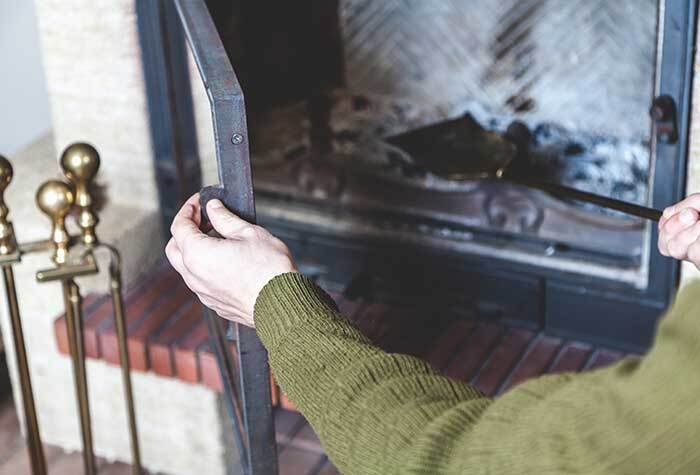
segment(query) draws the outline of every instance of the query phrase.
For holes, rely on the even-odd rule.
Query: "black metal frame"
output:
[[[394,261],[399,269],[409,254],[421,269],[434,268],[437,274],[445,270],[456,279],[463,278],[465,286],[475,285],[486,298],[502,299],[504,287],[509,289],[509,297],[523,300],[522,306],[528,308],[524,319],[554,334],[585,339],[642,352],[650,343],[658,316],[667,306],[678,284],[679,264],[663,257],[655,250],[656,228],[652,226],[649,254],[649,284],[643,291],[619,282],[557,271],[498,259],[440,251],[416,244],[396,245],[383,240],[333,236],[320,231],[315,236],[290,224],[277,220],[265,222],[287,237],[292,245],[302,247],[313,256],[337,259],[331,274],[354,270],[359,262]],[[203,0],[137,0],[139,20],[161,203],[167,222],[184,195],[173,190],[199,187],[199,182],[194,124],[184,46],[172,10],[174,5],[180,9],[193,50],[218,40],[215,31],[197,32],[187,25],[187,12],[203,15],[212,23]],[[655,158],[650,205],[660,209],[678,200],[684,195],[688,144],[693,58],[696,30],[697,0],[661,0],[664,4],[661,21],[657,95],[667,95],[675,101],[679,127],[678,140],[673,143],[654,138],[652,148]],[[244,463],[252,474],[276,473],[276,455],[269,402],[263,402],[263,408],[253,406],[250,394],[263,395],[268,389],[268,377],[261,372],[266,365],[261,348],[252,331],[243,330],[239,337],[239,356],[245,357],[249,349],[257,355],[253,370],[246,376],[245,363],[237,389],[230,371],[230,359],[221,359],[222,376],[231,383],[227,396],[232,416],[238,411],[246,431],[241,446],[249,448]],[[247,135],[243,132],[244,147],[231,147],[231,140],[245,125],[242,97],[236,79],[208,75],[222,64],[209,63],[203,68],[200,60],[200,70],[211,97],[220,158],[247,159]],[[220,115],[214,89],[240,98],[233,116]],[[212,326],[215,345],[224,346],[221,325]],[[244,203],[252,203],[252,197],[241,195],[244,215],[254,219],[254,209],[247,213]],[[224,186],[235,178],[222,171],[221,179]],[[230,68],[229,60],[220,56],[217,60]],[[242,392],[241,405],[234,396],[236,391]],[[246,190],[249,184],[239,182],[240,190]],[[228,353],[219,348],[219,358]]]
[[[698,6],[698,0],[666,0],[663,12],[660,49],[660,62],[657,66],[658,85],[657,96],[668,96],[675,101],[679,124],[678,139],[675,143],[667,143],[655,137],[655,157],[652,193],[650,206],[660,209],[681,199],[685,192],[690,125],[690,117]],[[655,243],[659,235],[655,226],[652,229],[652,249],[650,259],[650,273],[647,297],[668,303],[676,289],[679,276],[679,263],[665,258],[655,251]]]
[[[154,142],[160,138],[165,152],[178,152],[184,145],[195,146],[186,157],[173,153],[182,161],[180,169],[194,159],[198,162],[187,67],[183,33],[195,60],[210,101],[220,184],[201,190],[203,205],[211,198],[220,198],[227,207],[251,222],[256,221],[247,135],[246,114],[242,91],[204,0],[142,0],[138,2],[139,22],[149,97],[149,103]],[[205,314],[210,333],[210,341],[216,355],[224,389],[224,394],[239,457],[239,466],[245,474],[265,475],[277,473],[276,447],[266,351],[252,329],[236,325],[232,329],[236,346],[238,366],[234,362],[225,333],[224,322],[213,311],[206,309]],[[175,209],[187,195],[175,195],[170,187],[161,187],[161,204],[166,212]],[[156,147],[156,173],[172,178],[172,170],[160,165],[166,154],[159,155],[160,148]],[[198,185],[198,181],[187,182],[191,177],[180,172],[178,182],[182,191]],[[236,472],[236,464],[230,467]]]

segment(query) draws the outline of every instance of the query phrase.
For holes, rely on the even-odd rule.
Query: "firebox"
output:
[[[245,92],[259,220],[284,238],[309,265],[305,268],[328,284],[371,292],[388,284],[399,297],[403,288],[439,294],[449,288],[492,314],[557,333],[639,351],[648,344],[657,318],[677,286],[678,265],[659,256],[655,248],[656,229],[647,222],[517,185],[476,179],[464,180],[437,175],[426,163],[488,159],[514,149],[527,156],[527,174],[538,179],[654,207],[664,207],[682,196],[685,169],[689,75],[695,13],[693,1],[562,2],[553,0],[441,2],[350,0],[280,3],[275,1],[208,1],[208,5]],[[456,120],[461,126],[445,132],[450,145],[424,151],[422,158],[396,145],[393,137]],[[649,113],[660,96],[666,109]]]
[[[226,109],[229,125],[214,111],[217,152],[233,144],[245,159],[250,147],[258,221],[287,242],[304,271],[330,290],[375,301],[432,302],[437,316],[441,308],[470,308],[470,314],[639,353],[648,348],[657,320],[676,290],[679,266],[656,251],[657,228],[649,222],[524,186],[531,179],[659,209],[681,199],[685,182],[692,61],[697,6],[694,0],[621,0],[617,1],[509,0],[420,1],[416,0],[206,0],[137,2],[160,198],[165,222],[169,222],[179,203],[202,185],[183,26],[209,91],[242,87],[246,110]],[[473,173],[477,164],[512,160],[524,181],[506,182]],[[243,409],[248,438],[269,446],[270,440],[249,427],[250,420],[269,433],[269,403]],[[256,403],[246,392],[245,373],[241,380],[244,406]],[[264,357],[257,366],[257,380],[267,381]],[[211,61],[228,57],[226,68],[217,69]],[[265,464],[264,449],[253,459]]]

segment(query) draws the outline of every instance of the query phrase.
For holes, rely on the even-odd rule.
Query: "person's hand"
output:
[[[297,270],[287,247],[262,227],[250,224],[228,211],[219,200],[213,200],[208,203],[207,210],[212,226],[223,238],[210,237],[200,230],[200,218],[199,195],[194,195],[183,206],[174,219],[171,228],[172,237],[166,247],[166,254],[170,262],[184,280],[186,284],[198,297],[203,304],[215,311],[223,318],[254,327],[253,308],[258,295],[267,282],[277,275]]]
[[[659,223],[659,234],[658,247],[661,254],[680,260],[688,260],[700,269],[700,194],[693,194],[680,202],[665,209]]]

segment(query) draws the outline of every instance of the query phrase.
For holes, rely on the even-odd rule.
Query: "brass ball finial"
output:
[[[36,195],[36,203],[40,210],[50,218],[52,222],[51,240],[54,244],[54,252],[53,259],[58,264],[62,264],[66,262],[69,240],[69,236],[65,227],[65,217],[74,205],[75,197],[74,193],[70,186],[64,182],[57,180],[49,180],[40,186]]]
[[[74,143],[65,149],[60,159],[60,165],[64,173],[69,180],[77,185],[79,183],[88,183],[92,181],[98,172],[100,164],[99,152],[91,145],[86,143]]]
[[[4,193],[11,181],[13,176],[13,169],[11,164],[8,159],[0,154],[0,255],[6,255],[15,251],[16,247],[13,228],[8,219],[9,211],[4,198]]]
[[[13,177],[13,169],[11,164],[8,159],[1,155],[0,156],[0,194],[2,194],[5,190],[11,181]]]
[[[99,169],[100,163],[99,153],[92,145],[85,143],[74,143],[66,148],[60,159],[60,165],[65,175],[75,187],[75,203],[79,210],[78,223],[82,232],[83,242],[88,245],[96,244],[97,240],[95,228],[99,220],[92,209],[93,199],[90,193],[90,185],[94,179]]]

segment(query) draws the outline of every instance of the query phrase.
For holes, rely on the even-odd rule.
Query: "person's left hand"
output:
[[[700,194],[693,194],[676,204],[665,209],[658,223],[659,232],[658,247],[659,251],[662,255],[672,257],[679,260],[688,260],[700,268]]]
[[[198,297],[203,304],[215,311],[222,317],[249,326],[254,326],[253,310],[258,295],[267,282],[279,274],[296,271],[295,264],[287,247],[262,227],[250,224],[227,210],[219,200],[213,200],[208,203],[207,212],[213,228],[223,237],[219,238],[206,235],[200,229],[200,216],[199,195],[194,195],[183,206],[174,219],[171,228],[172,238],[166,247],[166,254],[170,262],[182,277],[187,285]]]

